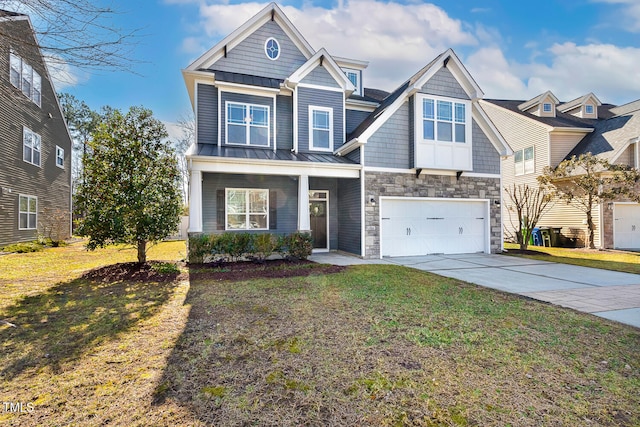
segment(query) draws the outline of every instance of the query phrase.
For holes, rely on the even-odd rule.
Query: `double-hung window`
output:
[[[269,199],[269,193],[268,189],[241,189],[227,188],[225,197],[226,201],[226,229],[231,230],[235,229],[258,230],[264,230],[268,229]]]
[[[315,150],[332,151],[333,145],[333,109],[331,108],[313,106],[309,106],[309,123],[310,149]]]
[[[527,148],[520,150],[514,152],[515,175],[522,175],[527,174],[534,173],[535,169],[534,158],[534,147],[528,147]]]
[[[23,195],[19,195],[19,223],[18,225],[19,229],[24,230],[36,229],[37,225],[37,197],[33,196]]]
[[[23,160],[36,166],[40,166],[41,158],[41,140],[40,135],[36,134],[27,128],[23,128]]]
[[[453,142],[466,143],[467,125],[466,104],[462,103],[444,100],[437,100],[429,98],[423,98],[422,112],[423,114],[423,139],[444,142]]]
[[[58,146],[56,146],[56,166],[60,167],[60,168],[64,169],[64,149]]]
[[[226,122],[227,126],[226,133],[226,140],[227,144],[247,145],[256,146],[268,147],[269,143],[270,125],[269,126],[270,110],[268,106],[230,102],[226,102]]]
[[[41,106],[41,95],[42,87],[41,76],[23,59],[12,51],[10,53],[10,81],[12,85],[19,89],[33,102],[39,106]]]
[[[344,69],[345,74],[347,77],[355,87],[355,91],[354,94],[358,95],[362,95],[360,77],[360,72],[356,70],[348,69]]]

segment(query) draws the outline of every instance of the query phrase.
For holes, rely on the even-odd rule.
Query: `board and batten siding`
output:
[[[309,106],[326,107],[333,109],[333,150],[339,148],[344,142],[344,109],[343,105],[344,101],[344,95],[342,92],[330,91],[326,91],[319,89],[303,87],[298,87],[298,150],[301,152],[311,152],[310,148],[309,125]]]
[[[274,138],[274,102],[273,98],[247,94],[222,91],[220,96],[221,100],[221,107],[220,116],[221,124],[220,128],[221,136],[220,140],[222,146],[226,145],[226,102],[233,102],[255,104],[269,107],[269,146],[260,148],[273,148]],[[228,145],[239,146],[236,144],[230,144]]]
[[[409,168],[409,107],[408,102],[404,102],[392,116],[368,139],[364,153],[366,166],[394,168],[405,169]]]
[[[19,230],[19,195],[37,196],[37,225],[47,222],[47,213],[53,211],[63,212],[67,217],[63,226],[68,238],[71,222],[71,157],[72,151],[71,140],[66,128],[64,119],[56,100],[56,93],[47,76],[40,52],[32,47],[37,45],[27,20],[0,21],[0,31],[26,41],[13,46],[14,51],[41,75],[41,107],[34,103],[18,89],[12,85],[9,79],[9,69],[10,47],[8,43],[0,43],[0,137],[0,150],[3,154],[0,158],[0,247],[13,243],[37,239],[37,230]],[[41,152],[40,167],[23,161],[23,131],[25,127],[41,136]],[[64,150],[64,168],[56,167],[56,145]]]
[[[550,132],[550,167],[556,167],[587,134],[588,133],[576,132],[577,133],[569,132]]]
[[[338,233],[339,237],[338,244],[338,249],[352,254],[361,255],[361,243],[362,233],[361,226],[362,222],[361,209],[361,202],[362,198],[361,189],[361,184],[359,179],[338,179],[338,202],[339,206],[338,217]]]
[[[213,64],[209,69],[280,79],[285,79],[308,60],[275,21],[269,21],[236,46],[227,52],[227,58],[223,57]],[[280,46],[280,54],[277,60],[272,60],[265,55],[265,42],[271,37],[275,38]]]
[[[219,189],[223,191],[227,188],[270,189],[270,204],[274,202],[271,198],[271,193],[276,192],[276,207],[277,211],[276,228],[268,231],[276,233],[291,233],[297,230],[297,197],[298,183],[288,177],[280,176],[248,175],[203,173],[202,180],[202,205],[203,233],[217,233],[224,232],[224,228],[219,229],[219,225],[224,223],[224,217],[219,223],[218,214],[224,215],[224,210],[218,209],[217,198]],[[271,223],[273,218],[269,218]]]
[[[218,140],[217,136],[218,130],[218,90],[215,86],[203,84],[197,84],[197,135],[199,144],[217,144]]]
[[[339,209],[338,200],[338,180],[334,178],[327,178],[309,177],[309,187],[310,191],[317,190],[322,190],[329,191],[329,250],[338,250],[338,238],[339,234],[338,223],[338,213]]]
[[[424,84],[420,91],[422,93],[434,95],[468,100],[470,99],[466,92],[447,68],[441,68]]]
[[[310,84],[333,88],[340,88],[340,86],[335,80],[331,74],[327,71],[325,67],[321,66],[317,66],[307,75],[301,80],[301,83]]]

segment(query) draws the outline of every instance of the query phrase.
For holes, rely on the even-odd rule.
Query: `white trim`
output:
[[[225,188],[225,231],[231,230],[232,231],[244,230],[249,231],[256,231],[269,230],[269,188],[241,188],[231,187],[229,188]],[[249,227],[241,228],[228,228],[229,223],[228,218],[229,213],[228,210],[229,203],[228,202],[228,195],[229,191],[241,191],[245,192],[245,205],[246,203],[245,221],[250,221],[251,215],[263,215],[260,213],[250,213],[250,199],[249,194],[254,191],[264,193],[266,193],[266,228],[253,228]],[[244,223],[248,226],[249,222]]]
[[[226,82],[216,81],[215,86],[217,86],[220,91],[245,94],[258,96],[269,97],[275,97],[280,91],[280,89],[262,87],[258,86],[251,86],[242,84]]]
[[[293,152],[297,154],[299,147],[299,126],[298,119],[299,121],[298,108],[298,92],[296,88],[293,91],[293,115],[292,113],[293,121]]]
[[[295,162],[283,160],[271,160],[247,159],[207,156],[192,156],[188,159],[192,161],[191,168],[192,172],[195,171],[219,173],[223,173],[278,175],[290,175],[294,176],[305,175],[316,177],[359,178],[362,166],[358,164],[348,165],[313,162]]]
[[[513,162],[514,170],[514,176],[521,176],[535,174],[536,172],[536,164],[535,166],[536,152],[535,145],[531,145],[515,151],[514,154],[514,164]],[[533,157],[529,160],[533,165],[533,170],[528,173],[526,169],[528,161],[525,158],[525,151],[532,148],[533,152]],[[516,159],[516,155],[518,152],[522,152],[522,160],[519,162]],[[521,171],[518,170],[517,164],[522,163]]]
[[[364,154],[365,147],[361,145],[360,150],[360,160],[362,167],[360,184],[361,188],[361,210],[360,208],[361,216],[361,255],[364,259],[367,256],[366,251],[366,217],[365,213],[366,199],[366,184],[365,179],[366,173],[364,163]]]
[[[280,58],[281,50],[281,46],[277,39],[273,37],[268,37],[264,44],[264,50],[265,54],[269,60],[274,61],[275,61]],[[274,41],[277,47],[277,52],[276,56],[272,58],[267,51],[267,45],[270,41]]]
[[[217,89],[217,93],[218,103],[217,107],[218,123],[218,132],[217,136],[218,146],[219,148],[222,144],[221,135],[222,137],[222,94],[223,90]],[[226,112],[225,110],[225,114],[226,116]]]
[[[18,202],[18,230],[25,230],[23,231],[32,230],[37,230],[38,222],[38,197],[36,196],[23,194],[19,193]],[[30,199],[35,199],[36,203],[35,214],[36,224],[34,228],[29,227],[29,216],[32,214],[29,208],[30,206]],[[25,228],[20,227],[20,216],[23,212],[27,214],[27,227]],[[20,198],[27,198],[27,211],[21,211],[20,206]]]
[[[340,67],[344,67],[356,69],[363,70],[368,67],[369,61],[360,60],[349,58],[334,56],[332,57]]]
[[[309,200],[309,176],[306,174],[302,174],[298,176],[298,231],[306,232],[310,231],[310,223]]]
[[[395,174],[410,174],[415,175],[418,169],[411,169],[380,167],[375,167],[365,166],[364,169],[367,172],[392,173]],[[420,174],[429,175],[456,176],[456,171],[448,170],[426,169],[422,169]],[[501,174],[467,172],[463,172],[462,177],[483,178],[487,178],[494,179],[501,178]]]
[[[357,111],[372,112],[376,109],[379,104],[374,102],[345,98],[345,109],[353,110]]]
[[[333,108],[320,106],[308,105],[308,122],[309,144],[309,150],[318,151],[329,152],[333,152],[334,143],[333,126]],[[317,147],[314,145],[313,130],[313,111],[328,112],[329,130],[328,128],[329,136],[329,147]]]
[[[297,86],[307,88],[320,90],[327,91],[342,93],[344,92],[344,89],[340,88],[325,86],[315,84],[305,83],[298,83]]]
[[[346,68],[342,68],[342,70],[350,81],[348,74],[351,73],[356,75],[357,79],[356,85],[355,83],[354,85],[355,89],[353,93],[357,95],[362,95],[363,90],[362,89],[362,70],[360,70],[352,68],[344,67]]]
[[[513,151],[506,140],[501,134],[495,125],[488,116],[479,101],[472,104],[472,122],[475,121],[483,132],[487,137],[501,156],[513,155]]]
[[[61,147],[57,145],[55,147],[55,163],[58,168],[65,169],[64,164],[64,152],[65,150]],[[60,150],[62,153],[62,157],[61,155],[62,161],[62,165],[59,165],[58,162],[59,157],[60,159],[59,152]]]
[[[189,224],[188,233],[198,233],[203,231],[202,198],[202,174],[200,170],[195,170],[190,166],[190,173],[189,190],[190,194],[189,199]]]
[[[340,88],[339,91],[351,94],[356,89],[335,61],[324,48],[323,48],[318,51],[295,71],[285,80],[285,84],[300,85],[305,85],[308,87],[322,88],[324,90],[336,90],[333,88],[323,86],[311,85],[301,83],[304,78],[316,68],[319,66],[321,58],[323,58],[323,66],[327,72],[331,75]]]
[[[239,102],[226,100],[225,103],[225,145],[232,146],[238,146],[260,148],[271,148],[271,116],[270,118],[271,108],[269,105]],[[232,104],[244,107],[248,109],[252,107],[267,108],[267,145],[251,144],[250,139],[251,124],[245,121],[246,122],[242,125],[246,127],[246,144],[229,142],[228,138],[229,132],[228,130],[230,125],[228,115],[228,108],[229,104]],[[240,125],[238,124],[230,123],[233,125]],[[264,126],[257,126],[262,128]]]
[[[277,101],[277,97],[274,96],[273,101],[273,152],[275,153],[277,150]]]
[[[313,251],[318,252],[328,252],[330,249],[330,194],[329,190],[315,190],[309,189],[309,203],[313,201],[319,202],[326,201],[326,238],[327,244],[326,248],[313,248]],[[326,199],[316,198],[312,198],[310,193],[326,193]],[[312,231],[311,228],[310,226],[310,231]]]
[[[25,126],[23,126],[23,132],[22,136],[23,136],[21,147],[22,147],[21,153],[23,162],[27,163],[33,166],[38,166],[36,167],[42,168],[43,154],[42,140],[41,136]],[[30,148],[31,150],[31,160],[26,160],[24,156],[25,137],[27,133],[31,135],[32,140],[32,144]],[[39,141],[39,148],[37,151],[39,154],[39,162],[37,163],[33,162],[34,152],[36,152],[33,146],[33,140],[36,139]]]

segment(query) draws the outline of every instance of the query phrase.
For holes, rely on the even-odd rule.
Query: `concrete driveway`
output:
[[[502,255],[474,254],[452,255],[437,255],[385,258],[381,260],[365,260],[333,253],[315,254],[311,257],[315,261],[342,265],[372,263],[397,264],[465,281],[487,287],[521,295],[586,312],[640,328],[640,275],[540,261]]]

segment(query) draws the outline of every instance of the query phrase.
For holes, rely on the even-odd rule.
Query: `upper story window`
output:
[[[515,175],[522,175],[527,174],[534,173],[535,169],[534,156],[534,147],[527,147],[527,148],[520,150],[514,152]]]
[[[226,122],[227,126],[226,133],[226,140],[227,144],[249,145],[266,147],[269,146],[270,125],[269,124],[270,110],[268,106],[230,102],[226,102],[226,108],[227,112],[226,117]]]
[[[552,112],[552,104],[550,103],[543,103],[543,112],[548,113]]]
[[[64,149],[58,146],[56,146],[56,166],[60,167],[60,168],[64,169]]]
[[[10,53],[10,80],[12,84],[23,92],[25,96],[26,96],[39,106],[41,106],[41,88],[42,90],[41,76],[23,59],[12,51]]]
[[[462,103],[429,98],[424,98],[422,102],[423,104],[423,139],[444,142],[452,142],[465,143],[467,138],[467,123],[466,104]]]
[[[332,151],[333,145],[333,109],[324,107],[309,106],[309,123],[310,149],[315,150]]]
[[[588,104],[586,105],[585,106],[585,113],[590,115],[594,114],[594,106],[592,104]]]
[[[265,43],[265,52],[268,58],[272,60],[277,60],[280,54],[280,46],[277,40],[273,38],[269,38]]]
[[[268,218],[269,212],[269,189],[242,189],[226,188],[226,210],[226,229],[232,229],[236,230],[240,229],[263,230],[267,230],[269,222]]]
[[[25,230],[36,229],[37,225],[37,197],[33,196],[19,195],[19,210],[18,229]]]
[[[40,135],[33,132],[27,128],[23,128],[23,160],[36,166],[40,166],[41,156],[41,140]]]
[[[357,95],[361,95],[362,93],[361,83],[360,78],[360,72],[356,70],[348,69],[344,69],[345,74],[347,77],[355,87],[356,89],[354,93]]]

